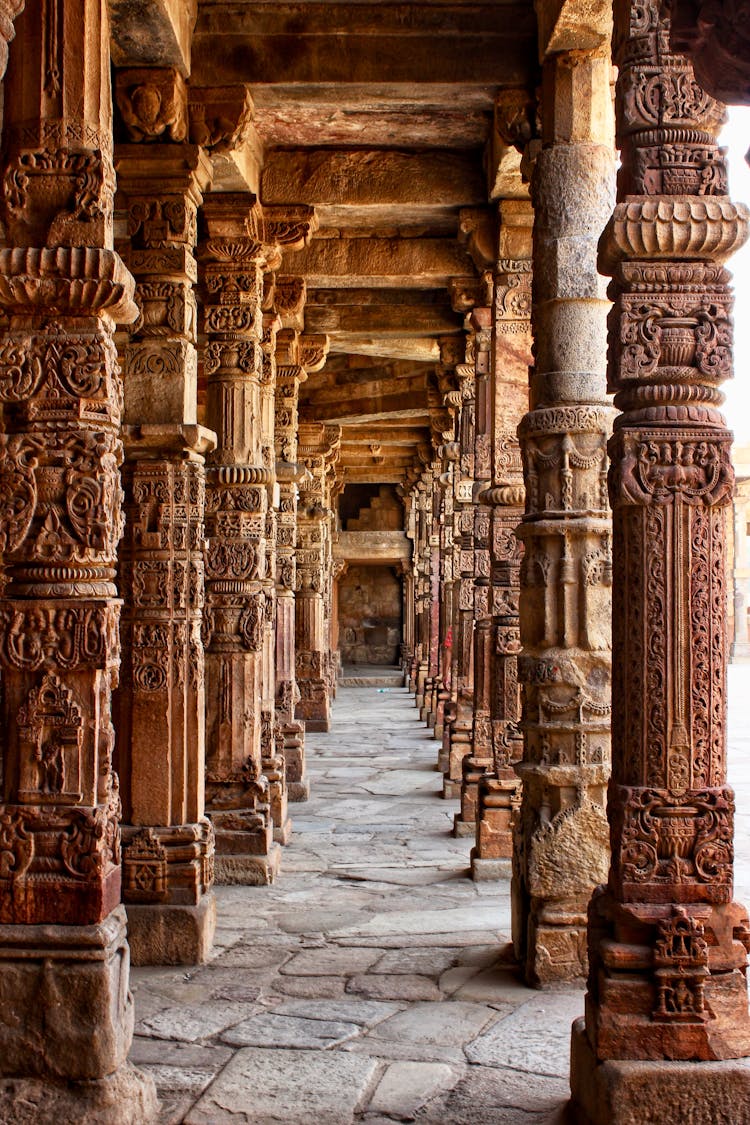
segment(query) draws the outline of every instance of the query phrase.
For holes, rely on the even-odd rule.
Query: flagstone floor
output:
[[[307,749],[313,796],[306,804],[290,806],[294,828],[276,885],[265,888],[217,887],[219,921],[214,957],[204,967],[133,969],[137,1023],[131,1060],[155,1078],[162,1105],[162,1123],[193,1125],[341,1125],[415,1121],[429,1125],[548,1125],[563,1122],[568,1086],[570,1024],[583,1010],[583,989],[540,993],[523,987],[511,969],[509,882],[475,884],[466,877],[471,840],[452,838],[450,830],[458,802],[443,801],[435,765],[438,745],[420,722],[412,698],[404,688],[341,687],[330,734],[308,734]],[[738,793],[738,899],[750,902],[750,765],[750,667],[731,668],[733,777]]]

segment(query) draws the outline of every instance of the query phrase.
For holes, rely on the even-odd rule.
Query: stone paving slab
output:
[[[439,745],[420,722],[411,696],[402,688],[380,696],[371,688],[342,689],[334,706],[332,732],[307,737],[312,798],[295,808],[293,836],[283,851],[281,876],[272,887],[217,887],[218,924],[214,955],[208,966],[132,970],[138,1028],[131,1059],[154,1075],[162,1102],[161,1125],[365,1125],[412,1121],[426,1125],[560,1125],[568,1093],[570,1024],[583,1010],[583,990],[542,994],[526,988],[515,973],[509,943],[509,879],[478,885],[466,877],[472,840],[449,835],[458,803],[441,799],[441,775],[434,769]],[[737,790],[737,887],[750,889],[750,713],[730,712],[730,780]],[[729,669],[733,698],[750,697],[750,668]],[[374,792],[354,791],[362,782]]]

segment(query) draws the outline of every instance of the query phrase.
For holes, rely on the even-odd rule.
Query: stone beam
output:
[[[264,165],[262,180],[262,196],[264,203],[295,203],[302,200],[311,205],[380,206],[386,204],[398,207],[416,205],[421,207],[481,204],[487,199],[480,161],[475,153],[429,152],[397,152],[392,150],[351,148],[334,150],[295,149],[276,149],[269,154]]]
[[[592,50],[609,45],[612,29],[612,0],[567,0],[546,0],[545,3],[535,4],[539,28],[539,61],[561,52],[579,50]]]
[[[377,420],[392,414],[398,414],[402,417],[411,418],[423,414],[427,395],[424,373],[410,378],[380,380],[358,385],[356,396],[349,397],[342,387],[329,388],[316,394],[314,401],[304,407],[305,420],[312,422],[341,423],[352,420],[360,421]]]
[[[333,547],[333,557],[351,562],[397,562],[410,559],[412,550],[411,543],[403,531],[341,531]]]
[[[423,362],[437,362],[440,358],[440,348],[434,337],[421,337],[417,338],[409,336],[399,337],[394,336],[384,337],[352,333],[334,333],[331,337],[330,349],[332,353],[348,354],[353,353],[369,356]]]
[[[444,295],[441,303],[437,303],[431,291],[355,291],[319,290],[309,294],[305,312],[305,324],[309,331],[333,334],[339,341],[350,336],[398,337],[403,338],[459,333],[463,330],[460,316],[454,313]],[[381,296],[389,298],[387,302],[377,300]]]
[[[466,251],[454,240],[437,238],[367,238],[315,237],[310,245],[296,255],[294,263],[295,272],[305,277],[308,287],[349,289],[367,287],[414,289],[434,289],[446,286],[452,277],[472,275],[474,269]]]
[[[330,82],[420,83],[440,76],[440,81],[509,84],[525,77],[533,56],[535,25],[532,7],[526,3],[425,5],[365,3],[347,6],[336,3],[256,5],[202,2],[195,43],[196,66],[203,77],[205,69],[229,82],[251,74],[256,85],[275,81],[280,74],[289,83]],[[461,35],[462,50],[456,51],[456,36]]]
[[[118,67],[139,65],[158,66],[175,66],[185,78],[190,74],[190,58],[192,34],[197,12],[197,0],[108,0],[110,15],[111,53],[113,64]]]

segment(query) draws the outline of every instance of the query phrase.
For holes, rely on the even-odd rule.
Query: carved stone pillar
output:
[[[307,730],[324,731],[330,728],[330,655],[326,613],[330,566],[330,470],[337,459],[341,436],[340,427],[305,423],[299,426],[298,456],[308,471],[305,480],[301,481],[297,525],[297,565],[295,607],[296,675],[300,696],[296,711],[297,718],[304,720]]]
[[[603,282],[596,272],[596,238],[611,210],[614,166],[611,127],[610,62],[607,54],[573,52],[554,55],[544,63],[542,117],[544,133],[532,177],[534,293],[533,321],[536,365],[531,387],[531,410],[519,427],[527,507],[517,533],[524,546],[520,608],[522,654],[518,663],[523,705],[524,760],[517,770],[523,781],[522,808],[514,858],[513,901],[514,945],[528,982],[541,985],[580,976],[586,971],[586,908],[593,888],[605,878],[609,856],[604,797],[609,770],[611,526],[606,493],[606,440],[613,412],[605,401],[604,358],[606,304]]]
[[[473,707],[470,750],[462,760],[461,794],[461,809],[454,819],[454,836],[475,836],[479,796],[479,784],[492,759],[491,701],[492,697],[492,624],[490,614],[490,571],[491,509],[484,498],[491,481],[491,445],[493,412],[492,385],[490,380],[492,311],[488,306],[478,306],[472,312],[470,320],[474,335],[475,389],[475,409],[472,559],[473,563]]]
[[[457,401],[457,461],[454,474],[454,578],[456,587],[453,644],[454,709],[444,737],[444,748],[447,752],[444,766],[443,797],[450,798],[460,797],[463,759],[470,752],[473,715],[474,627],[474,570],[473,547],[474,516],[473,503],[475,422],[474,336],[470,331],[466,344],[465,362],[456,366],[460,388],[455,392]]]
[[[421,711],[424,705],[425,691],[429,662],[431,586],[431,551],[429,542],[432,512],[431,480],[423,473],[415,488],[416,527],[415,550],[416,578],[416,619],[414,669],[414,679],[415,705]]]
[[[123,600],[123,659],[120,687],[113,702],[117,735],[116,760],[123,802],[123,897],[127,907],[131,953],[135,964],[196,963],[208,959],[215,925],[213,882],[213,829],[204,815],[205,736],[204,658],[201,631],[204,590],[204,453],[216,442],[213,434],[197,425],[196,282],[195,242],[197,209],[210,178],[210,161],[197,145],[173,144],[124,144],[117,149],[118,186],[127,206],[129,242],[122,252],[137,281],[136,298],[140,314],[120,352],[124,372],[126,465],[124,470],[126,530],[120,557],[119,580]],[[117,72],[117,97],[132,133],[139,133],[131,95],[148,84],[164,96],[163,103],[181,107],[180,141],[187,128],[184,84],[176,71]]]
[[[279,850],[273,839],[268,780],[262,771],[261,740],[262,657],[266,622],[266,513],[274,472],[263,464],[260,402],[263,274],[273,250],[263,241],[262,216],[253,196],[228,194],[208,197],[204,206],[205,239],[199,247],[204,269],[206,350],[204,362],[208,379],[207,421],[217,432],[218,448],[209,457],[207,473],[206,528],[208,537],[205,616],[207,725],[206,786],[207,808],[216,829],[217,875],[219,881],[259,883],[272,882],[279,865]]]
[[[747,1120],[750,1101],[750,1031],[746,977],[750,930],[746,911],[733,901],[733,794],[726,784],[726,542],[733,484],[729,432],[719,411],[721,384],[732,372],[732,335],[730,278],[722,263],[747,238],[748,211],[728,200],[724,158],[715,141],[724,109],[698,86],[688,60],[670,49],[667,7],[652,0],[616,9],[617,123],[622,155],[617,207],[599,245],[602,268],[613,277],[608,378],[621,411],[611,444],[610,496],[614,511],[613,702],[613,773],[609,796],[612,857],[608,885],[595,894],[590,907],[590,969],[585,1019],[574,1026],[572,1089],[578,1106],[592,1122],[631,1122],[656,1104],[665,1121],[690,1113],[694,1121],[725,1123]]]
[[[309,782],[306,775],[304,753],[304,724],[294,715],[299,696],[295,667],[295,605],[298,485],[306,470],[298,461],[297,443],[299,388],[308,375],[300,363],[299,333],[292,329],[285,329],[277,336],[276,351],[275,443],[276,471],[279,493],[276,533],[276,712],[283,741],[288,797],[292,801],[305,801],[309,796]]]
[[[0,251],[0,304],[10,323],[0,336],[0,396],[4,426],[0,438],[0,538],[5,578],[0,606],[0,666],[2,670],[0,853],[0,1119],[15,1120],[18,1104],[33,1104],[40,1120],[152,1121],[157,1110],[152,1084],[126,1065],[133,1024],[125,911],[120,905],[120,800],[112,762],[111,692],[116,683],[120,656],[115,561],[122,525],[120,421],[122,389],[112,335],[114,323],[134,320],[133,280],[112,248],[113,180],[108,20],[103,0],[71,0],[63,5],[30,0],[16,24],[17,34],[5,86],[5,121],[0,200],[6,245]]]
[[[484,501],[492,506],[490,607],[492,618],[490,709],[492,760],[479,783],[476,845],[472,853],[473,879],[491,879],[508,872],[513,853],[513,823],[521,789],[513,766],[522,755],[517,657],[520,650],[519,613],[521,547],[515,533],[522,515],[523,479],[517,425],[528,406],[528,373],[531,360],[531,259],[522,255],[531,253],[531,207],[527,203],[513,201],[500,204],[500,253],[494,281],[493,350],[491,367],[492,431],[492,487],[484,492]]]

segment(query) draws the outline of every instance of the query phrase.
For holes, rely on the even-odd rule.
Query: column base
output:
[[[216,904],[213,892],[207,892],[197,905],[165,904],[127,904],[128,934],[132,963],[137,966],[156,965],[201,964],[208,960],[211,952],[216,924]]]
[[[305,728],[307,732],[322,733],[330,732],[331,724],[329,719],[321,718],[306,718],[304,721]]]
[[[443,799],[459,799],[461,794],[461,782],[445,778],[443,782]]]
[[[463,820],[460,814],[456,814],[454,818],[454,826],[452,831],[452,835],[457,838],[470,837],[474,837],[476,833],[476,822]],[[459,791],[460,794],[460,786]]]
[[[524,978],[529,987],[542,988],[577,982],[584,983],[588,972],[587,929],[585,921],[578,925],[572,921],[570,925],[547,924],[531,917],[528,922],[526,954],[524,960]]]
[[[512,860],[497,858],[478,858],[472,852],[471,861],[471,869],[472,879],[476,882],[488,882],[511,879],[512,871]]]
[[[158,1119],[159,1108],[153,1079],[126,1063],[116,1071],[99,1080],[76,1083],[66,1083],[36,1078],[6,1078],[0,1080],[0,1125],[59,1125],[64,1122],[84,1122],[88,1125],[150,1125]]]
[[[273,838],[275,842],[285,846],[288,843],[292,834],[292,823],[291,819],[287,817],[284,821],[282,825],[273,829]]]
[[[280,869],[281,859],[281,846],[274,843],[264,855],[234,854],[217,854],[215,858],[215,885],[237,885],[256,886],[269,885],[274,882]]]
[[[288,801],[294,803],[304,802],[308,800],[310,796],[310,782],[306,777],[299,781],[288,781],[287,796]]]
[[[687,1061],[617,1060],[597,1061],[586,1033],[584,1019],[580,1018],[573,1023],[571,1059],[572,1120],[579,1125],[646,1125],[650,1122],[688,1122],[692,1125],[750,1125],[750,1058],[725,1061]]]
[[[0,1075],[15,1078],[28,1077],[45,1084],[47,1080],[71,1082],[97,1081],[104,1075],[117,1073],[126,1060],[132,1039],[134,1017],[132,997],[128,988],[129,952],[126,937],[126,912],[119,905],[100,924],[85,926],[53,924],[0,926]],[[84,1115],[59,1116],[58,1121],[85,1120]]]

